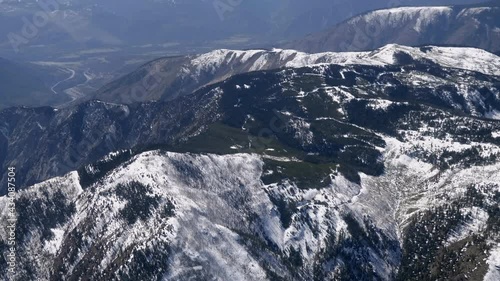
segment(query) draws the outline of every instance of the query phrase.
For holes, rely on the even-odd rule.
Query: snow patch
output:
[[[295,130],[295,138],[300,141],[301,141],[302,144],[311,144],[313,141],[314,136],[312,131],[310,130],[310,126],[311,124],[302,119],[298,118],[290,119],[290,120],[288,125]]]
[[[484,281],[496,281],[500,280],[500,243],[497,243],[496,247],[495,247],[490,251],[490,255],[486,263],[490,266],[489,267],[488,271],[484,278]]]
[[[393,103],[392,101],[386,100],[376,99],[378,100],[371,100],[367,107],[369,107],[375,110],[379,110],[386,111]]]
[[[471,8],[465,9],[460,12],[457,17],[473,16],[478,15],[486,11],[488,11],[492,10],[492,7],[474,7],[476,8]]]
[[[471,235],[479,233],[484,230],[487,226],[487,222],[489,217],[488,213],[482,209],[477,207],[470,208],[465,208],[461,210],[462,215],[469,218],[466,222],[453,231],[445,244],[449,245],[467,238]]]
[[[259,70],[264,69],[264,68],[268,62],[268,55],[269,54],[265,53],[261,55],[260,55],[256,61],[254,63],[249,70],[250,71],[255,71]]]
[[[307,190],[303,196],[303,198],[304,200],[309,201],[313,200],[316,196],[317,195],[319,194],[319,191],[315,189],[310,189],[312,190]]]
[[[414,31],[420,32],[427,26],[435,21],[440,16],[445,15],[449,16],[453,10],[451,7],[446,7],[402,7],[373,11],[363,16],[352,19],[350,23],[354,24],[362,20],[366,22],[378,22],[381,24],[397,27],[401,22],[415,21]]]
[[[57,228],[59,229],[53,229],[51,230],[54,236],[52,240],[48,241],[45,242],[44,250],[51,254],[55,255],[59,249],[62,243],[65,231],[63,229]]]
[[[485,117],[491,119],[500,120],[500,111],[496,110],[493,110],[485,114]]]

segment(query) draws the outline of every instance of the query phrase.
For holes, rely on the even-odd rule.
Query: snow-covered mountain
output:
[[[17,165],[21,171],[18,181],[22,185],[30,184],[66,173],[82,165],[96,161],[110,151],[157,144],[174,144],[198,133],[227,114],[237,103],[224,107],[211,96],[218,96],[214,85],[226,84],[228,79],[202,88],[193,93],[170,101],[141,103],[122,105],[92,101],[57,110],[50,108],[14,108],[2,111],[0,117],[2,137],[1,150],[6,152],[1,159],[2,166]],[[450,54],[454,54],[460,62],[455,65],[475,69],[478,65],[468,64],[463,54],[468,49],[443,49],[454,51],[448,54],[440,52],[442,48],[407,49],[414,53],[390,50],[394,45],[370,54],[375,65],[337,65],[323,64],[302,68],[287,68],[264,71],[258,71],[232,76],[229,80],[240,79],[245,80],[227,92],[233,92],[251,87],[255,79],[263,79],[272,85],[265,91],[286,92],[289,87],[298,92],[318,90],[322,84],[333,83],[341,91],[346,91],[352,95],[361,94],[386,97],[398,101],[409,101],[427,104],[446,110],[481,118],[499,119],[500,107],[498,76],[463,69],[449,68],[432,61],[433,58],[442,61],[444,65],[451,64]],[[493,63],[499,59],[486,52],[481,52],[486,56],[482,59],[479,52],[474,50],[475,60],[484,60],[483,71],[496,73]],[[319,77],[311,80],[311,85],[307,85],[307,79],[291,85],[287,80],[294,78],[297,71]],[[430,54],[427,59],[419,59],[419,52]],[[33,152],[29,148],[38,144],[41,148]],[[208,63],[208,72],[218,68]],[[353,61],[358,59],[357,54],[352,54]],[[276,51],[273,55],[277,56],[281,53]],[[397,46],[398,50],[405,49]]]
[[[321,64],[335,64],[346,65],[351,64],[385,66],[398,64],[397,54],[406,53],[413,60],[420,61],[427,60],[443,66],[475,71],[490,75],[500,75],[500,57],[480,49],[470,48],[437,47],[433,46],[417,48],[391,44],[375,50],[367,52],[332,52],[312,54],[289,50],[276,49],[272,50],[249,50],[243,51],[222,49],[199,55],[163,58],[156,60],[144,65],[132,73],[105,86],[87,99],[93,98],[109,102],[126,103],[156,100],[169,100],[176,97],[188,94],[206,85],[218,82],[236,74],[249,72],[282,68],[297,68]]]
[[[151,280],[182,280],[211,277],[223,280],[368,280],[373,278],[385,280],[422,280],[429,272],[416,270],[430,260],[440,271],[432,276],[455,277],[470,276],[475,281],[498,274],[498,230],[500,226],[493,216],[498,215],[499,164],[441,173],[431,165],[408,157],[398,151],[406,146],[397,140],[386,139],[388,146],[383,150],[387,172],[383,177],[363,176],[360,184],[353,184],[331,170],[330,184],[323,188],[298,187],[294,180],[264,184],[261,178],[272,171],[267,168],[266,158],[254,154],[218,155],[181,154],[152,151],[138,155],[109,173],[98,184],[82,187],[80,175],[76,172],[39,184],[20,194],[18,201],[21,229],[18,233],[20,241],[21,267],[17,275],[43,279],[76,279],[85,277],[100,280],[146,279]],[[447,251],[461,249],[463,254],[448,261]],[[469,269],[452,271],[461,264]],[[285,166],[289,160],[283,159],[277,162]]]
[[[432,45],[470,46],[484,49],[495,53],[500,51],[500,1],[492,1],[487,3],[471,6],[412,7],[402,7],[372,11],[352,18],[339,24],[332,28],[323,32],[313,34],[303,39],[285,45],[285,47],[309,52],[342,51],[371,50],[390,43],[394,43],[411,46]]]
[[[151,62],[101,89],[94,96],[60,107],[11,107],[0,111],[0,168],[17,173],[0,173],[0,280],[35,280],[192,280],[347,281],[500,280],[500,57],[483,49],[426,45],[410,47],[385,42],[449,44],[448,40],[491,50],[497,49],[498,1],[479,6],[407,7],[365,13],[336,27],[335,34],[308,38],[297,46],[304,49],[347,47],[342,50],[379,48],[372,51],[307,53],[288,49],[256,50],[216,50],[204,54],[161,58]],[[304,9],[302,19],[329,0],[298,4],[300,0],[234,2],[228,19],[210,18],[205,8],[221,2],[193,0],[63,0],[59,9],[50,13],[52,19],[29,44],[68,44],[98,46],[149,42],[150,35],[160,42],[166,37],[173,41],[200,36],[200,42],[221,39],[242,27],[239,37],[267,29],[269,36],[292,19],[280,15]],[[0,0],[0,36],[6,23],[38,10],[41,0]],[[13,81],[22,86],[15,75],[5,76],[13,66],[0,60],[0,87]],[[266,12],[283,9],[278,13],[258,12],[261,3],[270,5]],[[16,192],[6,195],[8,183],[16,183]],[[217,36],[209,32],[222,24],[224,28]],[[346,40],[350,45],[338,45],[338,40]],[[276,30],[264,28],[276,22]],[[15,251],[15,263],[7,254]]]
[[[23,174],[38,179],[59,176],[21,190],[16,201],[18,224],[16,231],[18,262],[17,279],[67,280],[83,278],[98,280],[326,280],[497,280],[500,240],[500,121],[499,77],[462,69],[444,67],[429,60],[414,60],[408,53],[397,53],[395,65],[323,65],[252,72],[234,76],[169,102],[120,105],[92,101],[74,108],[12,109],[0,116],[1,130],[6,137],[7,165],[18,165],[20,183]],[[53,169],[71,157],[67,152],[76,148],[83,159],[102,159],[68,171]],[[0,227],[0,249],[6,249],[6,227]],[[6,262],[0,258],[0,275],[5,278]],[[34,145],[27,140],[37,140],[38,151],[25,149]],[[7,208],[2,208],[2,223],[6,222]],[[8,198],[0,197],[0,205],[5,207]]]

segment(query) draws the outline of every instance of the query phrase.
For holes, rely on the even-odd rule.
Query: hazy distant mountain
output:
[[[310,52],[337,51],[349,51],[370,50],[391,43],[415,46],[430,44],[466,46],[478,47],[493,52],[500,52],[500,1],[494,1],[485,4],[473,6],[409,7],[404,7],[372,11],[352,18],[326,31],[314,34],[300,40],[285,45],[285,47]]]

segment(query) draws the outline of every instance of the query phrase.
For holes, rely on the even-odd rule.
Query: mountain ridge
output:
[[[312,67],[262,71],[233,76],[222,82],[202,88],[193,94],[180,97],[171,101],[149,102],[124,105],[93,101],[62,109],[44,108],[12,108],[0,112],[2,145],[1,149],[7,151],[2,166],[18,165],[23,177],[18,179],[21,186],[61,174],[85,164],[82,160],[95,161],[111,150],[127,149],[137,145],[172,144],[184,141],[208,129],[210,124],[230,114],[236,114],[230,122],[241,122],[247,117],[239,116],[238,98],[230,96],[227,92],[239,93],[252,90],[252,85],[261,78],[286,92],[288,87],[296,91],[311,91],[326,83],[333,83],[335,91],[342,96],[366,94],[377,96],[390,94],[392,102],[411,102],[460,115],[488,119],[500,119],[500,104],[498,77],[464,70],[444,68],[429,61],[412,60],[402,53],[398,64],[385,66],[339,65],[319,65]],[[297,72],[305,77],[319,75],[319,80],[308,86],[304,77],[303,90],[294,85],[288,86],[287,77],[294,78]],[[26,147],[34,145],[26,140],[29,135],[47,148],[28,155],[24,153]],[[308,135],[300,133],[302,123],[297,120],[297,135],[304,139],[291,141],[288,146],[302,146],[308,143]],[[249,104],[262,104],[260,108],[247,109],[259,112],[268,106],[258,99],[265,93],[271,94],[271,89],[264,85],[262,91]],[[329,105],[324,110],[329,114],[340,114],[348,109],[336,109],[339,105]],[[263,124],[273,118],[274,108],[268,108],[269,112],[262,112]],[[238,79],[243,81],[221,93],[219,88]],[[350,111],[363,104],[352,102]],[[245,126],[236,123],[232,127],[240,128]],[[223,98],[227,103],[220,104],[219,98]],[[93,131],[92,135],[84,135],[86,131]],[[259,135],[258,129],[250,134]],[[204,145],[202,141],[192,146]],[[291,138],[290,131],[284,135]],[[329,82],[320,82],[322,78]],[[314,98],[311,103],[318,102]]]
[[[500,61],[497,37],[491,36],[499,26],[500,1],[491,1],[488,8],[470,6],[436,7],[400,7],[369,12],[335,26],[334,38],[316,34],[299,42],[302,48],[369,48],[362,52],[303,52],[292,49],[216,49],[207,53],[165,57],[151,61],[86,97],[78,100],[77,86],[66,91],[73,101],[59,106],[17,106],[0,109],[0,168],[6,172],[0,174],[0,253],[0,278],[4,280],[113,280],[325,281],[351,281],[500,280]],[[214,37],[207,31],[198,39],[196,33],[213,28],[219,18],[211,18],[205,7],[222,3],[196,0],[113,0],[82,3],[78,0],[65,0],[53,15],[77,24],[71,26],[52,22],[32,44],[46,41],[45,32],[54,35],[63,50],[72,34],[82,40],[68,44],[99,44],[110,35],[124,34],[124,42],[139,42],[160,31],[173,41],[179,36],[194,41]],[[230,31],[245,26],[242,35],[272,22],[278,23],[262,39],[279,29],[284,37],[293,12],[302,14],[287,29],[302,21],[302,27],[294,29],[297,34],[320,22],[320,16],[341,14],[347,5],[358,10],[384,5],[370,1],[362,8],[356,0],[306,3],[299,0],[248,2],[230,1],[231,13],[219,15],[223,29],[214,36],[223,38]],[[10,21],[24,12],[14,8],[38,9],[39,0],[6,0],[0,4],[0,23]],[[63,86],[91,79],[92,73],[69,68],[43,61],[70,75],[49,88],[55,94]],[[91,41],[94,30],[108,26],[114,29]],[[477,47],[447,47],[443,46],[472,41]],[[263,2],[269,5],[265,11],[254,13]],[[60,28],[74,31],[68,35],[58,33]],[[204,21],[203,29],[191,30]],[[213,48],[208,40],[203,50]],[[333,19],[322,19],[324,26]],[[157,48],[151,44],[141,50]],[[0,58],[0,83],[3,72]]]
[[[434,46],[408,47],[394,44],[390,44],[376,50],[368,52],[326,53],[310,54],[292,50],[275,49],[271,50],[249,50],[245,51],[222,49],[199,55],[179,56],[159,59],[146,64],[135,71],[105,86],[89,98],[97,99],[109,102],[124,103],[139,102],[155,100],[169,100],[184,95],[190,94],[197,89],[207,85],[221,81],[233,75],[251,71],[276,69],[284,67],[303,67],[318,64],[355,64],[376,65],[393,64],[398,62],[394,58],[395,54],[403,52],[417,60],[427,59],[446,66],[467,69],[481,72],[492,75],[500,75],[499,67],[500,59],[496,56],[480,49],[466,48],[438,47]]]
[[[409,6],[377,10],[361,14],[345,21],[325,31],[310,35],[305,38],[284,45],[284,48],[290,48],[309,52],[338,51],[361,51],[375,49],[389,43],[395,43],[412,46],[425,45],[452,45],[482,48],[492,52],[498,52],[498,39],[500,35],[496,31],[500,26],[496,14],[500,13],[498,0],[477,5],[473,5],[413,7]]]
[[[495,245],[500,243],[494,233],[500,224],[491,219],[498,212],[499,176],[498,164],[467,167],[441,172],[428,163],[404,154],[412,151],[408,143],[385,137],[384,157],[386,172],[381,176],[361,175],[361,183],[353,183],[331,170],[331,182],[320,188],[308,188],[293,178],[278,183],[265,178],[274,169],[265,155],[241,153],[229,155],[166,152],[156,150],[139,153],[120,162],[91,184],[82,181],[86,174],[94,174],[103,167],[92,164],[81,170],[38,184],[19,193],[19,251],[24,252],[36,247],[44,253],[43,258],[34,260],[29,254],[22,258],[20,271],[37,278],[75,278],[85,276],[115,280],[128,277],[177,280],[215,276],[226,279],[243,280],[257,276],[258,280],[328,278],[344,280],[378,278],[382,280],[418,280],[427,276],[427,271],[418,271],[419,266],[439,261],[432,251],[417,251],[412,244],[414,240],[429,239],[419,231],[431,223],[445,225],[444,235],[436,231],[430,231],[440,239],[444,239],[447,246],[437,243],[440,252],[459,246],[467,255],[456,259],[462,264],[472,254],[471,267],[479,269],[457,273],[439,272],[445,277],[461,276],[488,277],[495,278]],[[58,211],[54,218],[45,210],[58,203]],[[480,257],[491,260],[489,264],[474,256],[478,251],[473,244],[480,245]],[[35,271],[26,272],[28,263],[38,265]],[[292,159],[280,158],[277,165],[284,165]],[[105,161],[120,158],[119,154],[111,154]],[[459,205],[459,210],[448,206],[449,201]],[[479,185],[477,177],[479,170],[483,176]],[[84,249],[80,241],[85,241],[89,249]],[[422,259],[411,259],[418,252]],[[478,224],[478,228],[466,228],[471,224]],[[492,239],[489,245],[481,237]],[[208,259],[221,254],[222,259]],[[422,149],[433,149],[427,143]],[[186,250],[198,255],[186,255]],[[142,259],[150,254],[155,258]],[[93,265],[90,260],[102,261]],[[421,192],[420,199],[412,201]],[[6,202],[2,196],[0,206]],[[390,212],[394,217],[382,215]],[[349,258],[353,253],[357,259]]]

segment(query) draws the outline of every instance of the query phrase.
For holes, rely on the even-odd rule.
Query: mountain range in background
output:
[[[202,47],[214,48],[229,47],[237,48],[275,45],[277,42],[301,37],[309,33],[324,29],[359,13],[375,9],[385,8],[396,3],[388,1],[332,1],[324,0],[308,2],[297,0],[275,1],[267,0],[245,1],[228,1],[224,0],[204,1],[200,0],[164,1],[135,1],[131,0],[81,1],[67,0],[63,1],[3,0],[0,9],[0,56],[9,56],[31,57],[52,51],[60,54],[81,49],[139,46],[162,48],[179,48],[185,51],[191,47],[199,52],[210,51]],[[435,5],[436,1],[412,0],[402,0],[397,2],[397,6],[412,5]],[[46,10],[55,12],[46,13],[48,19],[35,26],[30,26],[26,22],[33,24],[34,15]],[[476,3],[481,1],[451,1],[439,1],[445,5]],[[13,52],[13,44],[18,50],[17,54]],[[26,35],[22,32],[26,26]],[[40,3],[53,3],[44,5]]]
[[[154,1],[119,5],[111,1],[96,3],[91,2],[67,1],[58,5],[60,10],[51,14],[52,21],[38,31],[35,38],[13,56],[22,61],[32,61],[43,67],[47,73],[57,73],[58,80],[51,75],[37,75],[35,80],[27,73],[20,89],[24,92],[14,98],[7,96],[7,92],[12,93],[13,85],[5,85],[3,106],[37,106],[73,104],[95,98],[110,102],[124,102],[154,100],[188,94],[198,87],[218,81],[233,74],[262,68],[267,69],[284,66],[289,58],[274,58],[275,64],[269,64],[273,59],[265,59],[269,65],[256,66],[250,65],[258,56],[252,57],[245,63],[230,62],[213,73],[208,69],[199,69],[199,74],[177,72],[194,70],[189,61],[198,55],[186,55],[181,52],[198,53],[222,46],[280,45],[279,41],[293,39],[285,34],[287,29],[300,30],[295,21],[302,23],[303,32],[292,32],[298,37],[303,33],[322,29],[312,16],[328,12],[333,14],[323,16],[325,28],[337,20],[344,19],[348,13],[340,10],[348,10],[354,14],[369,8],[377,8],[384,3],[373,2],[374,7],[363,6],[356,2],[306,3],[291,0],[286,3],[243,2],[229,12],[224,20],[208,13],[214,4],[209,1]],[[486,9],[455,7],[430,7],[396,8],[392,10],[381,10],[357,16],[338,25],[331,30],[285,44],[285,48],[308,52],[372,50],[390,43],[398,43],[415,46],[432,44],[441,45],[472,46],[495,52],[499,33],[496,1],[479,6],[492,6]],[[5,14],[0,20],[6,21],[3,27],[17,25],[8,22],[36,12],[41,7],[32,1],[4,1],[0,12]],[[195,19],[205,22],[204,28],[210,28],[212,21],[218,31],[187,31],[176,17],[187,15],[189,10],[193,14],[200,13]],[[161,11],[166,9],[170,15],[163,15],[162,19],[176,22],[175,32],[202,40],[198,43],[178,40],[176,35],[163,30],[169,26],[155,19],[156,13],[145,15],[152,9]],[[245,35],[230,34],[225,28],[232,27],[244,33],[245,29],[237,25],[245,22],[241,18],[249,17],[247,22],[257,22],[264,26],[247,25],[255,30]],[[157,81],[159,77],[149,77],[155,73],[165,75],[157,82],[153,81],[153,85],[127,86],[137,79],[144,83],[143,77]],[[271,34],[269,41],[253,38],[252,32],[264,37],[261,30],[269,30],[285,37],[281,37]],[[200,36],[191,36],[199,32],[206,35],[222,36],[217,44],[211,44]],[[95,42],[101,35],[130,40],[118,39],[123,43]],[[259,14],[260,19],[252,18],[256,13],[248,12],[268,4],[265,14]],[[151,43],[148,38],[138,39],[136,33],[142,36],[152,36],[157,39],[170,38],[165,41]],[[82,39],[89,37],[95,43],[74,42],[66,36]],[[229,36],[245,37],[252,42],[224,40]],[[171,54],[165,58],[141,65],[162,54]],[[8,54],[13,47],[5,43],[6,50],[0,52]],[[366,24],[367,20],[372,24],[377,23],[373,34],[371,27]],[[133,31],[147,26],[149,32]],[[112,22],[119,18],[128,19],[126,23],[122,21]],[[99,21],[99,15],[103,15],[107,21]],[[142,22],[134,27],[127,26],[135,22]],[[78,26],[78,31],[67,29]],[[149,19],[155,23],[148,27]],[[51,42],[57,42],[57,46],[50,46]],[[193,26],[203,26],[191,21]],[[162,71],[152,70],[152,65]],[[130,91],[136,91],[132,99]],[[31,94],[35,99],[26,99]],[[9,33],[5,30],[5,39]],[[138,69],[128,75],[134,68]]]
[[[339,24],[332,28],[322,32],[310,35],[305,38],[283,45],[287,48],[313,53],[331,51],[359,51],[372,50],[390,43],[400,44],[410,46],[430,45],[466,46],[480,48],[496,53],[500,52],[500,1],[492,1],[476,5],[445,6],[437,7],[403,7],[379,10],[373,11],[356,16]]]
[[[367,9],[394,5],[384,1],[254,1],[230,2],[193,0],[103,1],[64,0],[50,22],[15,57],[33,63],[15,63],[0,59],[0,87],[8,87],[0,106],[18,105],[0,110],[0,168],[16,167],[16,274],[8,276],[8,257],[0,254],[0,280],[192,280],[347,281],[500,280],[500,57],[495,53],[498,1],[472,6],[443,6],[464,3],[450,0],[439,7],[419,7],[431,1],[407,1],[416,6],[383,9],[348,18]],[[3,0],[0,4],[0,22],[8,24],[39,9],[35,1]],[[0,253],[8,250],[9,197],[0,196]],[[295,37],[338,23],[342,19],[348,19],[329,30],[294,41]],[[7,194],[8,174],[0,173],[0,194]],[[219,15],[213,5],[232,3],[227,12]],[[26,107],[24,102],[32,102],[57,106]],[[289,40],[284,49],[264,48],[279,45]],[[226,47],[246,46],[245,50],[231,50]],[[262,49],[247,49],[255,44]]]

